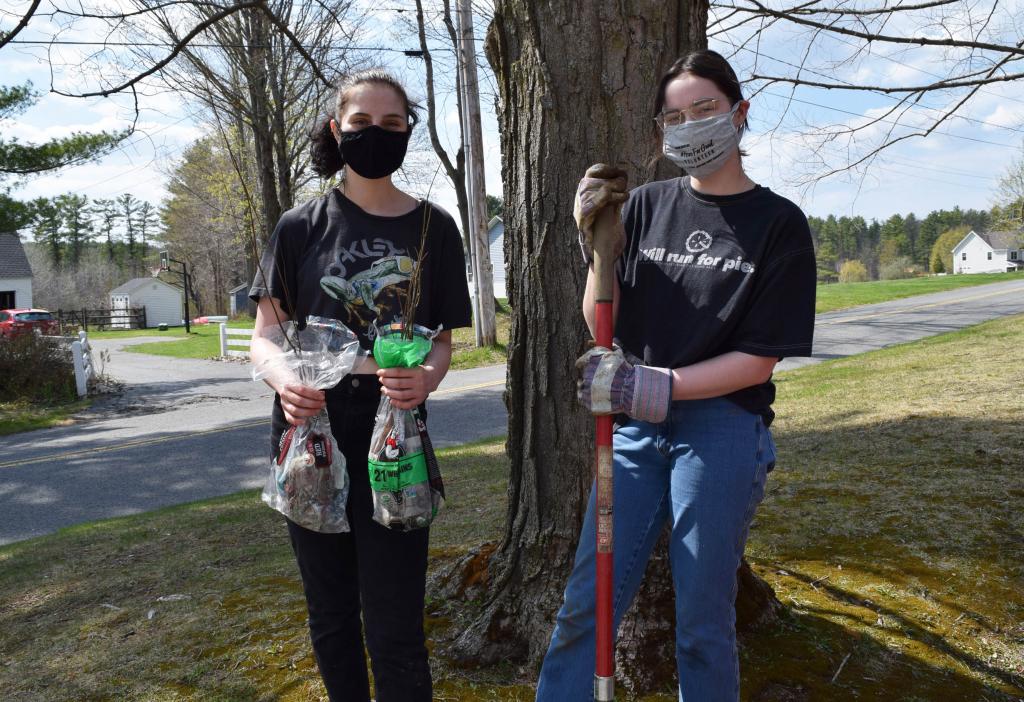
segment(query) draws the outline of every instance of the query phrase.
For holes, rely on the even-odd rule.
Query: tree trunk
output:
[[[583,3],[567,0],[499,0],[487,40],[487,52],[499,85],[506,221],[505,249],[512,317],[506,402],[509,415],[507,450],[510,459],[509,502],[505,533],[499,546],[472,555],[453,579],[457,589],[485,599],[482,612],[450,646],[451,655],[468,663],[484,664],[513,659],[535,665],[546,650],[574,554],[592,480],[593,419],[576,405],[574,363],[589,337],[580,310],[586,270],[580,258],[571,208],[578,179],[593,162],[618,163],[628,170],[631,188],[661,175],[650,162],[659,147],[652,117],[655,92],[660,76],[681,53],[706,46],[707,0],[635,0]],[[620,680],[646,689],[663,673],[674,676],[672,592],[664,537],[652,558],[638,602],[619,631]],[[668,670],[651,670],[652,660],[668,661]]]

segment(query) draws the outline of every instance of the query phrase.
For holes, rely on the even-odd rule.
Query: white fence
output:
[[[95,375],[95,368],[89,343],[85,331],[79,331],[78,340],[72,342],[71,346],[76,380],[77,392],[80,397],[87,395],[89,382]]]
[[[220,354],[222,357],[233,356],[248,358],[251,344],[251,338],[253,334],[253,329],[239,328],[229,328],[226,324],[220,323]]]

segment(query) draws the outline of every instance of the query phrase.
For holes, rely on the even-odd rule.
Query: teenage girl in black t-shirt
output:
[[[451,328],[469,325],[469,303],[461,243],[453,222],[444,212],[397,189],[390,176],[401,166],[415,119],[414,108],[401,85],[385,71],[369,71],[345,79],[338,91],[333,118],[326,118],[313,135],[312,158],[315,171],[326,178],[344,168],[342,187],[283,214],[265,253],[250,295],[258,304],[251,358],[255,364],[279,350],[260,333],[292,317],[301,322],[310,313],[340,319],[368,343],[369,325],[375,318],[387,323],[396,311],[396,291],[406,287],[423,226],[430,225],[424,292],[417,310],[417,322],[444,327],[423,365],[412,369],[378,369],[371,357],[333,389],[320,392],[283,377],[267,380],[275,392],[272,446],[288,424],[300,425],[327,407],[333,433],[347,461],[350,488],[347,509],[350,533],[317,533],[288,521],[288,531],[305,589],[313,650],[331,701],[369,702],[370,696],[364,649],[369,651],[378,702],[428,702],[433,694],[423,627],[423,613],[429,529],[399,532],[374,522],[366,459],[380,394],[388,396],[397,408],[419,407],[447,373],[451,356]]]
[[[590,258],[591,231],[596,213],[605,206],[625,203],[614,296],[616,349],[594,348],[580,359],[580,402],[594,414],[617,414],[621,420],[614,434],[614,628],[638,591],[649,555],[666,522],[671,526],[670,556],[676,607],[676,657],[682,702],[735,702],[740,694],[735,632],[736,575],[751,522],[776,456],[771,435],[772,370],[782,356],[810,355],[814,310],[815,262],[806,220],[795,205],[753,182],[744,171],[739,144],[750,106],[729,63],[712,51],[698,51],[678,60],[660,81],[655,110],[664,154],[687,171],[687,177],[642,186],[627,195],[623,178],[583,178],[577,195],[576,214],[585,255]],[[565,599],[539,679],[538,701],[591,700],[594,668],[595,499],[592,493]],[[592,335],[595,329],[594,271],[591,267],[582,308]]]

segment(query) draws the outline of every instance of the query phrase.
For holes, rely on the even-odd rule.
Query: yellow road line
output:
[[[823,322],[816,324],[817,327],[842,324],[889,315],[902,313],[935,307],[950,305],[968,301],[988,298],[1013,293],[1021,294],[1022,290],[1017,288],[993,292],[950,300],[923,304],[911,307],[905,307],[882,311],[844,319]]]
[[[217,428],[200,431],[181,432],[162,437],[141,439],[100,447],[47,455],[26,459],[4,462],[0,462],[0,469],[11,468],[43,462],[64,460],[89,456],[94,454],[114,451],[147,445],[169,442],[179,439],[225,432],[269,424],[269,418]],[[460,392],[505,384],[505,380],[500,380],[435,391],[432,396],[452,394]]]
[[[439,395],[453,394],[465,391],[503,385],[506,383],[505,379],[494,381],[492,381],[471,385],[445,389],[436,391],[431,393],[431,397],[435,397]]]

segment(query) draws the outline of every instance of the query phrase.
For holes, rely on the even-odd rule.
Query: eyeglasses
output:
[[[694,101],[689,108],[664,110],[654,119],[658,126],[663,129],[667,126],[673,126],[681,124],[687,121],[699,121],[712,116],[716,113],[719,101],[715,98],[703,98]]]

